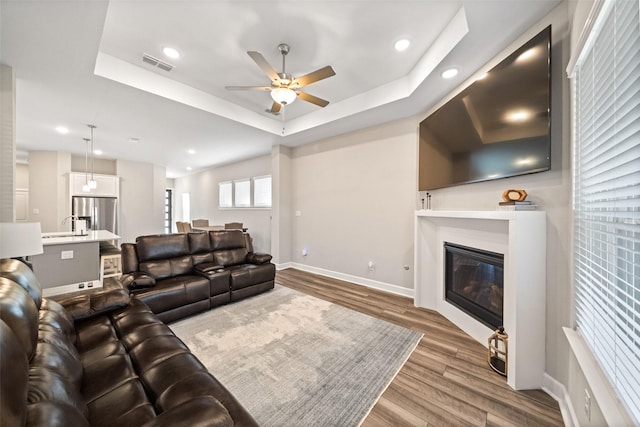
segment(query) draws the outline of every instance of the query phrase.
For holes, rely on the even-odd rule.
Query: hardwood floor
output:
[[[363,423],[363,427],[397,426],[564,426],[558,403],[542,390],[514,391],[506,383],[506,379],[491,370],[486,361],[487,349],[436,312],[415,307],[412,299],[376,290],[362,286],[293,269],[277,271],[276,283],[387,321],[421,332],[424,336],[411,356],[379,400]]]

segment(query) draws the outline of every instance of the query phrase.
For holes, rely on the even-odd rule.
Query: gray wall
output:
[[[366,281],[374,281],[413,291],[413,260],[414,214],[416,195],[416,168],[418,121],[412,118],[344,135],[292,149],[291,158],[291,261],[329,272],[358,277]],[[367,266],[371,260],[376,265],[372,271]],[[309,252],[307,256],[302,255],[303,248]],[[410,270],[403,269],[406,264]]]

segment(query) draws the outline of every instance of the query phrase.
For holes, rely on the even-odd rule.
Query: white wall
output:
[[[175,179],[174,196],[175,205],[174,210],[175,216],[174,221],[188,221],[201,218],[209,220],[210,225],[222,225],[228,222],[242,222],[252,237],[255,251],[269,253],[271,249],[271,209],[243,208],[227,208],[219,209],[218,204],[218,183],[222,182],[267,175],[271,175],[271,156],[262,156],[224,166],[205,170],[191,175]],[[182,193],[190,193],[191,207],[191,218],[182,218]]]
[[[63,221],[70,213],[71,207],[68,184],[68,174],[70,170],[71,161],[69,153],[41,151],[29,152],[29,222],[41,222],[42,232],[52,232],[70,230],[70,221],[63,225]]]
[[[119,217],[119,234],[121,238],[120,243],[135,242],[135,238],[140,235],[159,234],[164,233],[164,204],[166,176],[165,168],[154,164],[117,160],[117,174],[120,178]]]
[[[358,277],[406,289],[413,289],[413,246],[414,212],[417,187],[416,178],[416,165],[418,130],[418,121],[414,118],[343,135],[293,149],[291,155],[291,243],[291,261],[316,268]],[[368,268],[369,260],[375,264],[373,271]],[[308,249],[308,256],[302,256],[302,248]],[[406,264],[410,270],[403,269]]]

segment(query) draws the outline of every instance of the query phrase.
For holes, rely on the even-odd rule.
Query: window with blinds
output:
[[[640,15],[639,1],[616,0],[604,2],[573,69],[574,135],[574,258],[575,318],[578,329],[624,404],[636,422],[640,424]]]

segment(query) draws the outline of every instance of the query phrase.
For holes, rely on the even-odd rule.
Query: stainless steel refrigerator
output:
[[[96,197],[72,196],[72,214],[78,219],[87,220],[87,230],[107,230],[116,234],[118,233],[117,212],[118,206],[116,197]]]

